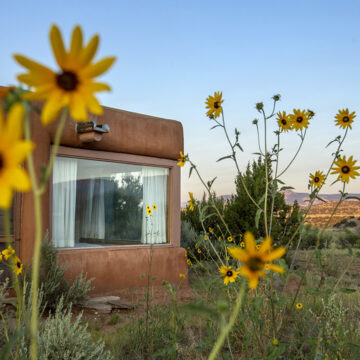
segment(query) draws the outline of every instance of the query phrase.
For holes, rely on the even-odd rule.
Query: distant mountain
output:
[[[307,193],[301,193],[295,192],[291,190],[286,190],[282,193],[284,193],[285,200],[287,204],[293,204],[295,200],[301,205],[303,206],[308,204],[309,198],[309,194]],[[320,193],[319,197],[327,201],[338,201],[340,198],[340,193],[336,194],[322,194]],[[347,195],[351,196],[355,196],[360,197],[360,193],[350,193]],[[314,202],[314,205],[321,203],[321,201],[316,199]]]
[[[299,205],[304,206],[308,204],[309,197],[309,193],[303,193],[297,192],[290,190],[287,190],[283,191],[285,199],[285,202],[292,205],[296,199]],[[321,194],[318,196],[326,201],[338,201],[340,197],[340,193],[336,194]],[[220,195],[222,196],[218,196],[218,198],[222,198],[226,200],[227,200],[231,199],[232,195]],[[352,196],[356,196],[360,198],[360,194],[358,193],[350,193],[347,195]],[[318,205],[316,204],[323,203],[321,201],[316,199],[314,202],[314,205]],[[183,202],[182,204],[181,202],[181,207],[186,207],[187,203],[188,202]]]

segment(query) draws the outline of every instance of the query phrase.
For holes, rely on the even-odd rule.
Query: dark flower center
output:
[[[348,116],[344,116],[343,119],[343,121],[344,123],[349,122],[349,117]]]
[[[314,182],[319,182],[320,181],[319,177],[315,177],[314,180]]]
[[[287,124],[287,121],[284,119],[282,119],[281,122],[284,126],[285,125]]]
[[[296,120],[298,123],[302,123],[303,122],[303,118],[300,116],[299,117],[298,116]]]
[[[59,87],[66,91],[75,91],[79,84],[79,81],[77,75],[71,71],[63,71],[62,73],[57,75],[56,78],[57,83]]]
[[[350,172],[350,168],[346,165],[342,167],[341,170],[344,174],[346,174]]]
[[[4,166],[4,160],[2,154],[0,154],[0,172]]]
[[[217,101],[215,102],[214,103],[214,108],[217,109],[221,106],[220,105],[218,101]]]
[[[226,274],[226,276],[231,277],[233,276],[233,271],[232,270],[228,270]]]
[[[21,268],[21,264],[18,260],[18,262],[16,262],[16,266],[19,268]]]
[[[247,264],[251,271],[255,271],[253,272],[260,270],[264,267],[263,261],[258,257],[252,257],[247,263]]]

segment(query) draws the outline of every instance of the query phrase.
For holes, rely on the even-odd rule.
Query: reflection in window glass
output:
[[[53,213],[52,230],[52,239],[55,247],[87,247],[105,245],[154,244],[166,243],[167,185],[169,169],[164,168],[89,160],[61,157],[57,157],[54,164],[53,175],[53,198],[52,209]],[[151,207],[152,213],[148,215],[147,204]],[[156,211],[152,206],[156,204]]]

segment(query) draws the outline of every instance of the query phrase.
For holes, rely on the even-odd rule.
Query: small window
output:
[[[53,173],[52,220],[52,240],[55,246],[59,248],[68,247],[90,247],[141,244],[162,244],[167,242],[167,188],[169,172],[168,168],[73,158],[60,156],[55,159]],[[147,205],[151,210],[151,214],[148,213]]]

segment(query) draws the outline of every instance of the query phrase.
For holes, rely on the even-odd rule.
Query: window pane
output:
[[[117,245],[166,243],[167,185],[169,169],[164,168],[89,160],[60,157],[56,157],[53,173],[53,212],[52,235],[53,241],[56,247],[87,247],[103,245]],[[148,214],[147,206],[150,206],[151,214]],[[152,205],[156,205],[156,211]]]

